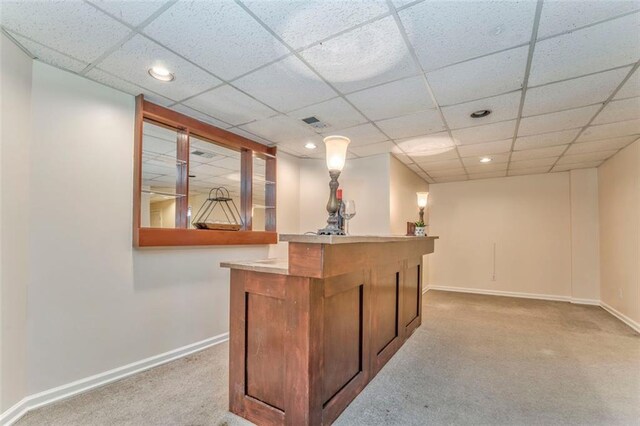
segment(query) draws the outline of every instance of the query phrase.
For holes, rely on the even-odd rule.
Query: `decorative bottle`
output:
[[[337,224],[340,229],[344,231],[345,225],[345,223],[344,218],[342,213],[343,211],[343,202],[342,189],[339,188],[336,195],[338,200],[338,209],[337,213],[338,219],[338,224]]]

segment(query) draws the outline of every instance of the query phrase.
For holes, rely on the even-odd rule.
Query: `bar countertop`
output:
[[[396,235],[390,236],[351,236],[327,235],[305,234],[280,234],[279,240],[283,242],[289,242],[313,244],[339,244],[362,243],[391,242],[402,242],[413,241],[421,239],[437,239],[437,236],[418,237],[414,236],[400,236]]]
[[[224,268],[237,269],[258,272],[263,272],[275,274],[287,275],[289,271],[288,263],[287,259],[274,258],[274,259],[253,260],[221,262],[220,266]]]
[[[439,237],[392,236],[341,236],[321,235],[281,234],[280,241],[293,243],[312,244],[325,244],[330,245],[356,243],[382,243],[407,242],[434,239]],[[221,262],[220,266],[225,268],[285,275],[289,275],[289,262],[287,258],[272,258],[270,259],[231,261]]]

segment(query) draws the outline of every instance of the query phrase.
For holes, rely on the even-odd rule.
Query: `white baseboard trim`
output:
[[[453,287],[445,286],[431,285],[426,288],[429,290],[437,290],[453,292],[469,293],[478,294],[500,296],[522,298],[543,300],[571,302],[571,298],[568,296],[562,296],[542,294],[515,292],[495,290],[490,290],[471,288]]]
[[[439,290],[443,291],[467,293],[511,297],[556,301],[562,301],[577,304],[600,306],[614,316],[629,326],[640,334],[640,324],[603,302],[595,299],[587,299],[573,298],[566,296],[556,296],[552,295],[510,292],[494,290],[489,290],[470,288],[465,288],[429,285],[424,292],[431,290]]]
[[[439,290],[444,291],[468,293],[499,296],[522,298],[543,300],[556,301],[561,301],[579,304],[599,306],[600,300],[590,299],[573,298],[569,296],[564,296],[532,293],[514,292],[495,290],[490,290],[471,288],[467,288],[431,285],[427,286],[427,290]]]
[[[600,306],[614,316],[629,326],[633,329],[638,333],[640,333],[640,323],[637,322],[628,317],[609,305],[603,302],[600,302]]]
[[[186,356],[227,341],[229,337],[228,332],[188,345],[157,355],[120,367],[82,379],[51,389],[32,395],[28,396],[0,415],[0,426],[7,426],[11,425],[28,412],[35,409],[101,386]]]

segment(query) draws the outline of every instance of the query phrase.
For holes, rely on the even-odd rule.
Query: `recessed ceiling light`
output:
[[[312,142],[309,142],[305,144],[305,148],[310,149],[308,150],[313,150],[317,148],[316,144]]]
[[[491,114],[492,111],[487,109],[483,109],[485,110],[479,110],[474,112],[470,114],[471,118],[480,118],[485,117]]]
[[[488,163],[492,161],[492,158],[488,157],[482,157],[480,160],[481,163]]]
[[[148,70],[148,73],[154,78],[161,81],[165,82],[169,82],[174,80],[175,76],[165,68],[160,66],[154,66]]]

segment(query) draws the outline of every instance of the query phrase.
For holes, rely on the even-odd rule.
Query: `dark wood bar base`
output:
[[[336,244],[289,242],[288,269],[252,268],[223,264],[231,268],[230,347],[230,411],[259,425],[330,425],[395,353],[421,323],[422,256],[434,251],[434,238],[407,238],[403,241],[385,242],[380,242]]]

